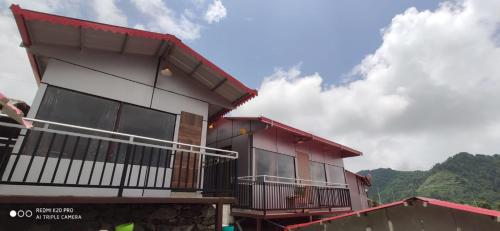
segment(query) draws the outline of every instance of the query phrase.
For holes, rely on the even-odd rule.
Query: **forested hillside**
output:
[[[474,155],[463,152],[448,158],[445,162],[437,164],[428,171],[399,171],[387,169],[364,170],[357,173],[364,175],[370,174],[372,177],[372,186],[369,193],[372,200],[383,203],[395,201],[414,196],[421,196],[428,197],[488,208],[500,210],[500,155]]]

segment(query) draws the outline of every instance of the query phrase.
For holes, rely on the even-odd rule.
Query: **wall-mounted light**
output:
[[[164,68],[160,70],[160,74],[164,76],[172,76],[172,71],[167,67]]]
[[[294,144],[303,144],[305,142],[304,139],[300,138],[297,138],[297,136],[294,140]]]

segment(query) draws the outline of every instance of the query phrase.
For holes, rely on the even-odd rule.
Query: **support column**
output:
[[[262,219],[260,218],[256,218],[256,231],[260,231],[262,230],[262,226],[261,228],[262,224]]]
[[[223,209],[223,204],[219,202],[216,205],[216,218],[215,227],[217,231],[222,231],[222,227]]]

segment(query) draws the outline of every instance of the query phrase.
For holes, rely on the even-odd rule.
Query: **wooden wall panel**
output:
[[[198,183],[198,163],[200,159],[198,154],[188,153],[176,153],[174,161],[172,180],[172,188],[196,188]],[[196,145],[200,145],[201,143],[203,120],[202,116],[182,111],[181,114],[178,137],[178,142]]]

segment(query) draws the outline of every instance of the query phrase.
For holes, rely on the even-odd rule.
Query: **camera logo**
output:
[[[16,210],[11,210],[9,214],[12,218],[16,217],[16,216],[20,218],[26,217],[28,218],[32,217],[33,214],[31,210],[20,210],[14,211]]]

